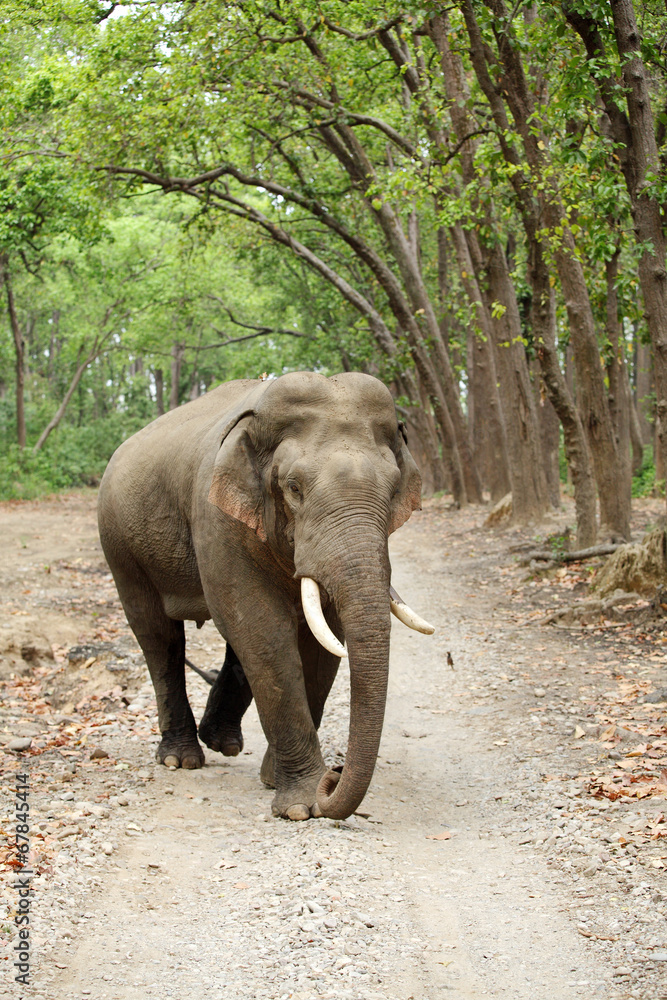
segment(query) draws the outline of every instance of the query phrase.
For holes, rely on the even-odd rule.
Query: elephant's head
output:
[[[255,531],[302,584],[304,612],[317,638],[333,652],[343,651],[324,619],[317,597],[333,603],[347,643],[351,680],[351,708],[348,750],[342,775],[328,771],[318,788],[318,803],[325,817],[344,818],[356,809],[366,793],[375,765],[385,709],[389,654],[390,608],[398,609],[391,597],[387,537],[420,507],[421,480],[396,417],[393,400],[387,388],[374,377],[352,372],[328,378],[314,373],[292,373],[256,387],[226,423],[208,499]]]

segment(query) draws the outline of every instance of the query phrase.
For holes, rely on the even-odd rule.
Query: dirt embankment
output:
[[[222,989],[241,999],[431,1000],[438,997],[543,1000],[582,998],[657,1000],[667,994],[667,853],[665,837],[667,739],[662,694],[667,688],[667,627],[630,606],[620,619],[599,612],[563,627],[557,612],[585,596],[597,562],[536,573],[520,565],[520,548],[536,543],[535,532],[482,529],[484,511],[451,512],[443,501],[432,502],[391,539],[395,586],[406,600],[439,628],[433,639],[394,626],[387,719],[376,774],[360,813],[344,823],[322,820],[294,824],[270,817],[270,796],[257,777],[265,743],[253,708],[245,726],[247,751],[231,762],[209,751],[202,772],[169,771],[152,761],[158,739],[153,696],[140,653],[126,626],[96,538],[93,495],[0,506],[0,646],[3,875],[2,963],[6,996],[54,1000],[69,998],[218,998]],[[13,784],[17,768],[29,774],[35,894],[31,903],[32,986],[18,993],[11,970],[18,896],[12,886]],[[322,738],[329,760],[345,754],[347,677],[343,667],[325,715]],[[188,655],[204,668],[220,665],[223,643],[209,624],[199,632],[188,625]],[[201,715],[208,691],[195,675],[187,679],[196,715]],[[657,513],[645,503],[636,514],[643,528]],[[572,516],[567,507],[547,530],[561,530]]]

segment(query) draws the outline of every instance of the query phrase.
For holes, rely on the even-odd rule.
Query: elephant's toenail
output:
[[[313,818],[321,818],[323,814],[318,804],[316,802],[311,808],[310,812]]]
[[[310,810],[305,804],[298,804],[292,806],[287,809],[286,814],[289,819],[295,821],[303,821],[310,818]]]
[[[188,756],[183,758],[181,762],[181,766],[186,769],[196,769],[201,768],[203,764],[202,760],[198,757],[192,756]]]
[[[164,766],[176,768],[180,767],[181,762],[177,756],[172,754],[168,754],[163,761]]]

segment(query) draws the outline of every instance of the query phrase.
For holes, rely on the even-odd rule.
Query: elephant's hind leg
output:
[[[158,762],[170,766],[195,769],[203,766],[205,758],[197,737],[196,725],[187,696],[185,682],[185,639],[183,622],[171,619],[166,615],[159,593],[138,567],[132,572],[114,570],[114,575],[128,621],[144,654],[156,695],[159,723],[162,739],[155,754]]]
[[[237,756],[244,746],[241,725],[241,720],[252,700],[252,693],[241,664],[229,642],[223,666],[211,689],[204,714],[199,724],[199,737],[212,750],[221,752],[224,756]]]

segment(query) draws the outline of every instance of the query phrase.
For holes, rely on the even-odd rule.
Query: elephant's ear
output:
[[[414,510],[421,510],[421,495],[422,483],[420,474],[414,461],[407,447],[407,434],[405,425],[401,420],[398,431],[395,454],[401,477],[397,492],[392,500],[389,520],[388,533],[390,534],[408,520]]]
[[[264,524],[260,466],[250,432],[256,406],[268,383],[263,383],[255,388],[226,419],[220,430],[221,443],[215,460],[208,500],[228,515],[244,523],[255,532],[262,541],[267,540]]]

